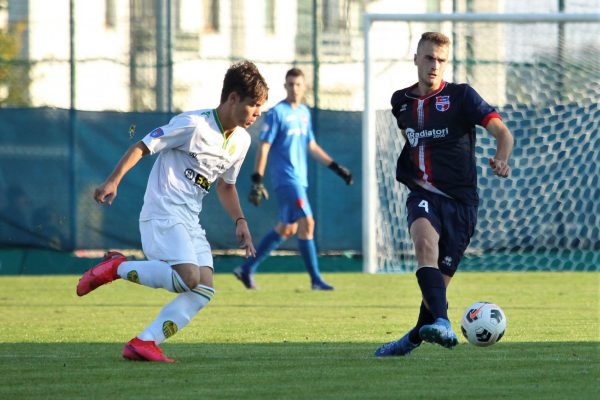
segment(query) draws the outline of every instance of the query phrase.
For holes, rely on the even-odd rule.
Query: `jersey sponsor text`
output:
[[[408,140],[412,148],[413,147],[417,147],[419,139],[424,138],[442,138],[448,136],[449,132],[448,128],[440,129],[433,129],[429,130],[425,129],[420,131],[416,131],[411,128],[407,128],[405,132]]]

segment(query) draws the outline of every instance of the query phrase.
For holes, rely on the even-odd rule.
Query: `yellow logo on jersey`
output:
[[[162,330],[165,337],[166,338],[168,338],[172,336],[178,331],[178,327],[177,326],[173,321],[168,320],[163,323]]]
[[[231,157],[234,153],[236,149],[236,147],[235,142],[234,144],[230,144],[232,145],[230,146],[228,152]]]

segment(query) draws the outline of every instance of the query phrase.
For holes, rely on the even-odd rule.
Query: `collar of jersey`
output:
[[[235,128],[231,133],[230,135],[226,137],[225,135],[224,128],[223,128],[218,116],[216,109],[213,109],[212,111],[216,122],[224,139],[223,148],[226,148],[229,140],[233,135],[235,132]]]
[[[409,90],[405,92],[407,93],[405,93],[407,97],[415,99],[424,100],[438,94],[445,88],[446,84],[446,83],[443,79],[440,84],[440,87],[434,92],[430,94],[421,97],[415,96],[409,92],[411,91]],[[410,88],[416,87],[419,84],[417,83]]]

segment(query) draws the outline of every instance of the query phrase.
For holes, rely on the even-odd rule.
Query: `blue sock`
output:
[[[269,256],[271,252],[279,247],[279,246],[285,239],[274,230],[272,230],[267,234],[265,235],[261,241],[256,249],[256,256],[247,258],[245,262],[241,265],[242,270],[246,273],[255,273],[261,263]]]
[[[298,239],[299,249],[305,264],[305,266],[311,278],[311,283],[320,282],[321,280],[319,269],[317,252],[315,243],[313,239],[307,240]]]
[[[422,267],[417,270],[416,274],[423,297],[426,301],[429,307],[430,312],[434,319],[441,318],[448,319],[447,310],[446,289],[441,271],[439,269],[430,267]]]

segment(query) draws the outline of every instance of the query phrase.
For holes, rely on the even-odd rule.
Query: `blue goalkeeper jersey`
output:
[[[309,142],[314,140],[310,112],[307,106],[300,104],[294,109],[286,100],[282,100],[265,114],[260,134],[260,140],[271,144],[269,155],[269,170],[274,188],[289,185],[298,185],[308,187],[307,170],[307,155]]]
[[[416,85],[395,92],[391,97],[392,113],[396,118],[398,126],[407,140],[397,161],[396,178],[412,190],[420,188],[451,197],[466,204],[478,205],[476,162],[475,160],[476,124],[485,127],[491,118],[500,118],[496,110],[483,100],[473,88],[466,84],[457,84],[442,82],[439,89],[431,94],[421,97],[412,93]]]

